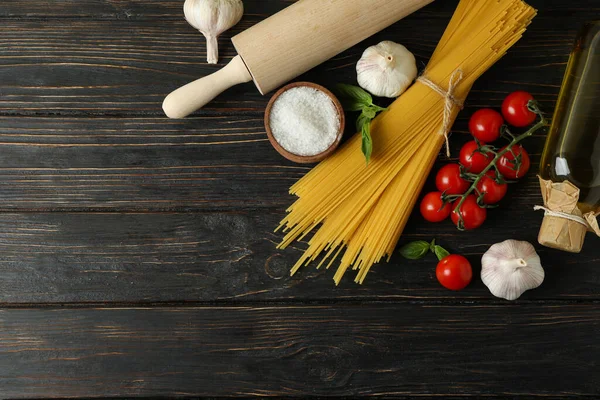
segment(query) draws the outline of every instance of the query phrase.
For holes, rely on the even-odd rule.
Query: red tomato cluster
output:
[[[474,177],[483,173],[495,159],[495,154],[488,145],[496,141],[501,137],[505,121],[510,125],[521,128],[530,125],[536,120],[537,114],[531,111],[528,106],[533,97],[527,92],[518,91],[507,96],[502,105],[502,114],[489,108],[479,110],[472,115],[469,124],[469,129],[475,140],[466,143],[461,149],[459,158],[460,164],[449,164],[441,168],[436,175],[436,186],[438,191],[429,193],[423,199],[420,207],[421,213],[426,220],[432,222],[441,222],[450,216],[455,225],[467,230],[476,229],[485,222],[487,215],[487,207],[496,204],[504,198],[507,192],[507,184],[503,179],[512,180],[522,178],[528,171],[531,165],[529,155],[521,145],[515,145],[496,162],[496,168],[500,176],[498,176],[494,168],[490,168],[479,181],[473,194],[469,194],[458,208],[462,198],[457,196],[463,195],[471,188]],[[447,197],[456,198],[450,206]],[[467,180],[464,176],[471,177],[471,181]],[[506,146],[499,151],[506,150]]]

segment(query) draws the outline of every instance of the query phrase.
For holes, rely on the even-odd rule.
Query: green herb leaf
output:
[[[450,253],[446,250],[440,246],[436,245],[434,247],[434,252],[437,257],[440,261],[446,257],[450,255]]]
[[[377,111],[372,107],[366,107],[362,109],[362,115],[372,120],[373,119],[374,119],[377,113]]]
[[[374,104],[371,105],[371,106],[377,113],[381,112],[386,111],[389,109],[387,108],[380,107]]]
[[[370,107],[359,100],[340,97],[340,102],[341,102],[344,109],[345,110],[350,112],[361,111],[365,109],[366,107]]]
[[[344,108],[348,111],[360,111],[367,107],[371,106],[373,102],[372,96],[367,92],[361,88],[357,86],[345,84],[337,84],[336,89],[337,93],[340,95],[342,103],[344,104]]]
[[[365,124],[370,124],[371,120],[363,114],[361,112],[361,114],[358,118],[356,124],[357,131],[362,132],[364,123]]]
[[[408,244],[404,246],[400,249],[400,254],[404,257],[411,260],[416,260],[420,259],[424,257],[429,253],[430,249],[430,243],[423,241],[417,241]]]
[[[356,129],[362,133],[362,151],[366,158],[367,166],[370,161],[373,149],[373,145],[371,133],[371,121],[376,117],[377,113],[388,110],[373,104],[373,97],[367,92],[358,86],[345,84],[338,84],[336,87],[336,92],[339,96],[342,103],[346,111],[362,111],[356,122]]]
[[[372,139],[370,131],[370,120],[369,122],[362,124],[362,151],[365,156],[367,165],[370,161],[372,153]]]

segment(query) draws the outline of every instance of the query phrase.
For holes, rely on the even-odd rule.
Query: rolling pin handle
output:
[[[177,119],[184,118],[204,106],[220,94],[233,86],[251,81],[252,77],[241,57],[238,55],[231,60],[224,68],[210,75],[190,83],[176,90],[167,96],[163,103],[163,109],[167,117]]]

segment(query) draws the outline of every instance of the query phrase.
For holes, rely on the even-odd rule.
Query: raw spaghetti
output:
[[[290,192],[300,197],[289,209],[280,226],[286,234],[279,248],[284,248],[315,230],[307,249],[292,269],[292,275],[302,267],[322,257],[318,267],[325,265],[328,269],[337,259],[340,263],[333,280],[338,284],[349,267],[358,271],[355,282],[362,283],[373,264],[385,257],[389,259],[395,248],[429,172],[466,97],[475,81],[496,62],[519,40],[537,11],[520,0],[461,0],[422,77],[373,122],[374,149],[371,163],[367,167],[361,149],[361,136],[356,134],[334,155],[317,166],[291,188]]]

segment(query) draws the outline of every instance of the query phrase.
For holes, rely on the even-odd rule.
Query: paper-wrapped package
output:
[[[568,181],[557,183],[540,178],[540,183],[544,207],[535,207],[546,211],[540,230],[538,240],[544,246],[575,253],[579,253],[582,249],[587,231],[592,231],[600,236],[600,229],[594,212],[583,214],[578,207],[580,192],[578,188]]]

